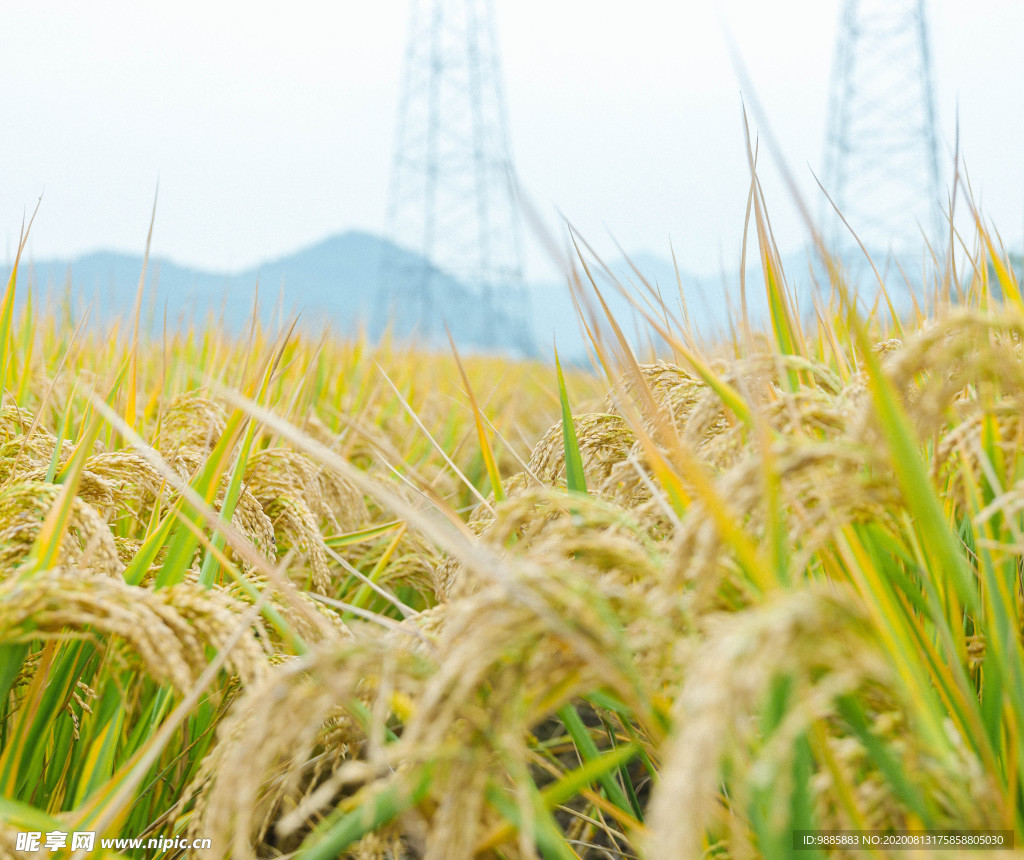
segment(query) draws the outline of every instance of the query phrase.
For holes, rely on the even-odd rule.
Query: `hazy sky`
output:
[[[0,53],[0,228],[10,254],[24,214],[44,194],[30,249],[36,259],[103,248],[142,251],[156,182],[160,187],[153,251],[179,262],[217,269],[239,269],[349,228],[382,231],[407,17],[406,0],[238,2],[179,0],[157,3],[49,0],[3,4],[4,49]],[[546,214],[561,210],[600,250],[610,249],[612,236],[626,249],[668,254],[670,240],[683,266],[702,273],[736,265],[748,182],[739,90],[716,13],[726,19],[789,162],[812,195],[811,168],[821,172],[828,87],[840,0],[629,0],[497,0],[514,158],[522,184]],[[1016,248],[1024,221],[1024,4],[1018,0],[934,0],[930,5],[943,164],[949,173],[956,104],[959,99],[961,149],[985,213]],[[796,248],[805,236],[771,170],[765,183],[779,245]],[[541,254],[532,252],[527,273],[534,278],[547,274]]]

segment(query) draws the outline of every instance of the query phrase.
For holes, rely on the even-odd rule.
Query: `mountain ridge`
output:
[[[278,326],[298,315],[300,327],[329,328],[345,338],[364,332],[379,337],[382,263],[386,254],[410,267],[422,265],[422,257],[361,229],[326,235],[293,251],[235,271],[218,271],[182,264],[165,257],[150,258],[145,297],[149,333],[158,334],[166,319],[172,329],[199,323],[211,318],[237,334],[250,324],[258,288],[261,322]],[[655,289],[677,320],[682,318],[680,293],[685,294],[686,310],[695,331],[711,340],[729,332],[731,306],[738,305],[738,272],[715,279],[697,276],[647,249],[607,265],[590,267],[603,299],[634,345],[643,347],[649,338],[657,340],[650,325],[614,283],[627,287],[642,306],[649,289]],[[79,318],[88,308],[92,322],[102,324],[129,313],[134,305],[143,256],[120,251],[97,250],[73,257],[28,262],[21,267],[31,285],[54,296],[71,280],[72,309]],[[562,356],[577,361],[588,353],[588,339],[581,327],[567,279],[527,283],[528,319],[536,352],[549,358],[555,345]],[[447,310],[444,320],[460,349],[522,352],[521,344],[510,342],[511,319],[485,325],[473,290],[441,272],[432,281],[437,291],[433,305]],[[748,313],[754,322],[768,319],[768,311],[760,271],[752,267],[747,274]],[[784,269],[800,283],[821,277],[809,268],[806,251],[785,256]],[[415,322],[398,307],[393,322],[394,333],[405,338],[414,334]],[[480,333],[487,330],[507,336],[488,344]],[[447,339],[438,337],[427,346],[446,349]],[[584,294],[594,301],[593,288],[583,277]],[[809,295],[810,286],[797,286],[800,296]]]

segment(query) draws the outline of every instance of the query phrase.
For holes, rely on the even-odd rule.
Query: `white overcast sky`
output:
[[[156,183],[160,186],[153,250],[178,262],[234,271],[350,228],[382,231],[407,20],[406,0],[307,2],[49,0],[4,4],[0,58],[0,229],[10,255],[24,214],[44,195],[30,247],[35,260],[104,248],[142,252]],[[811,168],[821,172],[828,90],[839,0],[513,0],[497,0],[514,159],[523,186],[552,221],[557,207],[600,250],[610,252],[612,237],[626,249],[668,255],[671,242],[683,267],[701,273],[736,267],[748,181],[738,82],[726,49],[718,13],[727,21],[788,161],[812,194]],[[1024,213],[1024,4],[1018,0],[931,0],[932,41],[944,166],[949,167],[957,102],[963,154],[983,209],[1012,247],[1019,247]],[[765,183],[777,238],[784,249],[802,245],[804,234],[779,183],[768,170]],[[533,279],[547,274],[541,253],[532,252],[527,271]]]

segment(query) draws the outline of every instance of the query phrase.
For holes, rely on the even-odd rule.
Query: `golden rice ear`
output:
[[[24,436],[34,424],[34,414],[28,410],[12,405],[4,405],[0,410],[0,443],[9,441],[14,438]]]
[[[529,768],[530,731],[574,690],[599,684],[627,696],[631,682],[622,674],[632,662],[598,606],[600,589],[589,590],[573,576],[532,564],[515,577],[523,595],[511,600],[507,590],[496,586],[409,619],[384,636],[360,636],[348,647],[325,641],[303,659],[287,661],[235,703],[203,772],[190,831],[214,836],[215,856],[254,857],[263,845],[295,847],[274,837],[306,833],[319,816],[361,787],[366,799],[399,781],[420,763],[431,763],[430,802],[423,808],[434,810],[416,826],[430,857],[470,857],[477,842],[501,821],[484,801],[486,784],[497,778],[504,784],[510,767]],[[361,701],[374,722],[362,729],[348,714],[338,718],[337,705]],[[351,848],[355,858],[374,847],[372,840]],[[384,745],[385,723],[401,733]],[[398,834],[390,827],[381,834],[394,847]],[[316,762],[328,766],[318,777],[313,769]]]
[[[292,633],[305,643],[316,643],[324,641],[346,642],[353,638],[353,634],[336,609],[325,604],[310,594],[299,590],[293,582],[280,573],[270,580],[258,570],[246,569],[241,572],[235,581],[223,587],[234,599],[251,606],[257,600],[264,600],[268,606],[284,620]],[[269,630],[263,633],[274,649],[284,649],[284,653],[289,653],[293,643],[282,642],[280,636]]]
[[[641,581],[659,565],[662,554],[650,538],[647,524],[629,512],[596,496],[570,496],[565,490],[543,487],[517,489],[507,500],[495,504],[494,513],[476,520],[476,528],[483,542],[511,558],[528,560],[541,568],[568,567],[582,577],[613,577],[623,581]],[[470,596],[488,583],[471,577],[465,566],[452,556],[446,556],[435,570],[440,594],[444,600]]]
[[[156,505],[165,501],[170,494],[170,489],[161,475],[146,459],[133,451],[121,450],[97,454],[87,459],[83,476],[83,484],[78,494],[100,509],[109,508],[109,516],[131,514],[141,520],[148,518]],[[88,497],[90,480],[102,483],[108,493],[102,500]]]
[[[246,606],[219,589],[206,589],[188,582],[156,591],[129,585],[117,578],[93,576],[70,568],[36,573],[20,581],[9,579],[0,586],[4,612],[0,620],[0,642],[14,643],[45,639],[88,638],[102,637],[139,660],[146,674],[159,681],[171,683],[181,691],[189,691],[209,663],[207,649],[219,649],[233,637]],[[262,676],[266,667],[266,657],[254,638],[243,637],[230,653],[227,666],[244,681],[251,682]]]
[[[367,732],[350,713],[359,704],[373,712],[375,695],[385,676],[393,693],[416,699],[426,669],[423,658],[404,653],[403,640],[384,641],[365,639],[344,645],[328,640],[302,658],[284,661],[241,696],[218,731],[218,741],[189,793],[197,798],[189,826],[190,833],[214,839],[213,856],[239,858],[262,856],[262,843],[298,842],[339,798],[377,780],[384,780],[399,760],[367,758]],[[330,781],[335,772],[342,778]],[[323,790],[325,783],[336,788]]]
[[[943,761],[909,725],[914,703],[893,700],[894,669],[863,607],[851,590],[834,583],[783,593],[751,610],[719,616],[696,651],[672,714],[677,729],[664,752],[660,779],[652,796],[643,848],[652,857],[698,857],[708,833],[714,833],[736,851],[751,848],[749,825],[739,813],[758,786],[774,785],[780,792],[794,789],[787,776],[792,750],[790,739],[823,720],[834,727],[840,698],[856,695],[878,717],[872,730],[885,734],[895,729],[903,739],[899,747],[921,779],[956,819],[966,808],[973,828],[998,828],[992,781],[978,778],[982,766],[964,744],[961,756]],[[871,810],[864,827],[883,829],[905,826],[905,812],[885,780],[876,778],[878,764],[853,736],[839,733],[828,737],[833,762],[859,791],[857,808]],[[781,679],[788,683],[790,708],[775,731],[784,736],[776,745],[756,729],[754,715],[760,713],[771,687]],[[810,785],[823,827],[850,827],[846,809],[832,807],[831,780],[824,775]],[[723,771],[731,771],[728,811],[719,790]]]
[[[634,661],[608,628],[603,591],[556,567],[531,564],[512,568],[520,594],[514,598],[502,587],[492,586],[444,605],[432,656],[437,668],[427,679],[401,739],[417,749],[432,750],[425,759],[440,764],[434,796],[442,799],[429,824],[427,843],[432,857],[443,857],[445,848],[456,852],[452,856],[471,857],[474,843],[497,823],[479,788],[490,782],[508,786],[513,794],[524,789],[531,766],[531,740],[559,706],[596,683],[629,699]],[[460,821],[454,811],[460,807],[466,812]]]
[[[39,479],[46,474],[51,462],[55,460],[58,468],[62,467],[70,457],[74,450],[74,445],[65,439],[56,453],[57,439],[49,433],[38,430],[30,435],[17,435],[0,444],[0,485],[24,480]]]
[[[573,423],[588,487],[602,487],[614,467],[628,456],[637,438],[626,420],[620,416],[608,413],[592,413],[573,416]],[[566,487],[565,460],[565,450],[562,435],[562,423],[552,425],[535,447],[528,465],[527,473],[535,477],[542,483],[552,487]]]
[[[27,557],[41,531],[43,521],[60,495],[62,485],[39,481],[24,481],[19,483],[9,484],[0,490],[0,580],[14,577],[20,565]],[[113,535],[105,521],[91,505],[77,497],[72,500],[70,518],[58,555],[58,563],[69,567],[78,566],[86,572],[109,577],[119,577],[124,570]]]
[[[662,361],[649,364],[641,364],[637,366],[641,378],[648,387],[655,403],[664,408],[673,419],[681,420],[693,407],[706,384],[688,371],[675,365]],[[623,392],[635,409],[644,414],[647,401],[637,389],[638,382],[634,373],[626,373],[619,380],[614,392],[610,393],[606,400],[607,411],[614,414],[625,414],[619,392]],[[645,416],[647,426],[652,426],[656,416]]]
[[[356,530],[365,523],[367,512],[361,493],[348,482],[317,464],[304,454],[283,448],[260,451],[249,460],[244,476],[246,490],[258,502],[273,528],[275,541],[280,551],[293,547],[307,563],[311,572],[313,589],[322,594],[330,594],[332,590],[331,572],[328,563],[328,554],[321,530],[321,522],[331,532],[337,534]]]
[[[274,522],[269,517],[260,500],[255,497],[249,488],[243,485],[232,516],[231,523],[240,533],[250,541],[262,557],[272,561],[278,556]],[[226,478],[217,495],[216,506],[219,510],[223,504],[227,483]],[[243,569],[249,571],[253,567],[249,562],[242,560]]]
[[[341,476],[320,464],[316,464],[321,508],[316,512],[335,532],[350,532],[359,529],[368,522],[369,514],[366,503],[361,491]]]
[[[801,578],[809,563],[847,528],[856,523],[892,524],[906,508],[896,486],[892,482],[883,452],[865,447],[848,437],[831,438],[824,431],[820,440],[800,433],[779,437],[772,449],[777,486],[775,499],[767,493],[762,459],[757,451],[743,450],[736,464],[718,474],[717,486],[743,520],[746,532],[759,542],[766,542],[776,504],[787,512],[784,524],[790,572]],[[660,584],[671,593],[690,591],[691,610],[698,615],[748,605],[749,600],[761,600],[743,585],[744,578],[731,551],[708,516],[703,514],[703,504],[697,500],[672,536],[672,552]]]
[[[969,389],[984,384],[991,386],[990,394],[1005,398],[1024,397],[1024,363],[1022,357],[1021,339],[1024,335],[1024,315],[1015,310],[987,314],[971,309],[959,309],[931,322],[897,348],[875,347],[886,357],[885,368],[896,390],[905,399],[908,413],[921,437],[926,438],[943,426],[955,404],[966,399],[979,397]],[[865,438],[869,435],[872,422],[870,403],[865,399],[857,424],[858,432]]]
[[[226,427],[227,415],[220,405],[197,392],[190,392],[175,397],[168,406],[163,418],[157,449],[172,467],[183,477],[188,477],[197,470],[216,446]]]

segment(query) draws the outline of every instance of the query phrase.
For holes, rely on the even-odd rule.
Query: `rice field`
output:
[[[139,333],[144,295],[111,336],[90,332],[57,307],[40,307],[15,272],[0,304],[0,857],[393,858],[668,858],[825,857],[824,850],[794,851],[794,830],[989,830],[1024,838],[1024,591],[1024,301],[1012,267],[981,222],[964,261],[917,287],[915,311],[900,318],[890,311],[891,283],[874,304],[855,303],[835,266],[816,306],[797,308],[757,200],[755,223],[772,324],[760,332],[738,315],[730,338],[707,344],[668,303],[649,312],[665,343],[659,356],[635,356],[582,271],[576,283],[593,349],[594,370],[437,353],[261,328],[235,339],[208,325],[154,339]],[[51,834],[95,833],[95,847],[46,846]],[[102,846],[100,839],[160,839],[159,847]],[[887,856],[839,847],[828,856]]]

